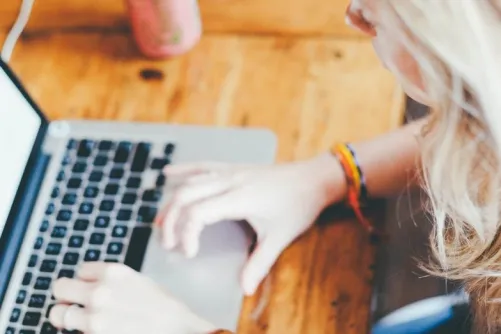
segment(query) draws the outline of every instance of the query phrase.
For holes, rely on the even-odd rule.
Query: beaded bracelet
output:
[[[332,149],[332,153],[339,161],[344,171],[348,187],[348,191],[346,200],[348,205],[352,209],[360,223],[371,233],[376,233],[373,224],[367,219],[362,210],[363,206],[367,203],[367,198],[368,196],[365,178],[361,168],[357,160],[355,152],[349,144],[337,144]]]

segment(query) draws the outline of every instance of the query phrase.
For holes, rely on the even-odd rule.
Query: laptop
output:
[[[202,235],[200,254],[193,259],[187,259],[177,251],[165,251],[160,244],[159,230],[151,226],[158,210],[168,199],[172,185],[161,173],[165,165],[209,160],[236,163],[268,164],[274,162],[276,143],[274,135],[266,129],[223,128],[167,124],[68,120],[49,121],[36,105],[7,65],[0,62],[0,152],[2,159],[0,166],[0,333],[58,333],[47,321],[47,313],[54,301],[51,295],[51,283],[59,277],[73,277],[82,261],[103,261],[123,263],[152,278],[197,313],[219,327],[236,331],[244,295],[238,280],[251,243],[251,235],[244,224],[235,222],[221,222],[205,229]]]

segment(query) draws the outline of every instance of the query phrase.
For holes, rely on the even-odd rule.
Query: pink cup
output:
[[[129,15],[133,34],[138,47],[144,55],[153,58],[161,58],[170,57],[182,54],[190,50],[200,39],[202,32],[202,27],[199,9],[197,0],[126,0]]]

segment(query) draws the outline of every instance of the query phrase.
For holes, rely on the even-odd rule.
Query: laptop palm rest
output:
[[[200,251],[194,259],[188,259],[181,253],[177,251],[167,251],[161,246],[160,237],[160,231],[155,230],[150,239],[141,271],[154,280],[163,287],[172,295],[185,303],[190,309],[216,326],[236,331],[240,315],[243,293],[240,283],[241,273],[246,260],[251,242],[251,235],[247,226],[243,223],[231,222],[222,222],[205,228],[201,237]]]

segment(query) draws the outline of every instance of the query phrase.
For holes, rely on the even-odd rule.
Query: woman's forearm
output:
[[[365,176],[369,197],[376,198],[391,196],[418,182],[417,173],[419,165],[419,150],[417,138],[426,122],[425,119],[413,122],[398,129],[367,141],[352,144],[358,161]],[[314,172],[324,185],[324,190],[327,195],[326,205],[340,201],[347,195],[347,186],[343,170],[337,158],[330,154],[325,154],[314,160],[316,166]]]
[[[419,179],[417,175],[419,167],[419,150],[417,138],[426,122],[426,120],[422,119],[406,125],[401,128],[368,141],[353,144],[354,149],[366,179],[369,196],[377,198],[391,196],[400,192],[409,186],[415,186]]]

